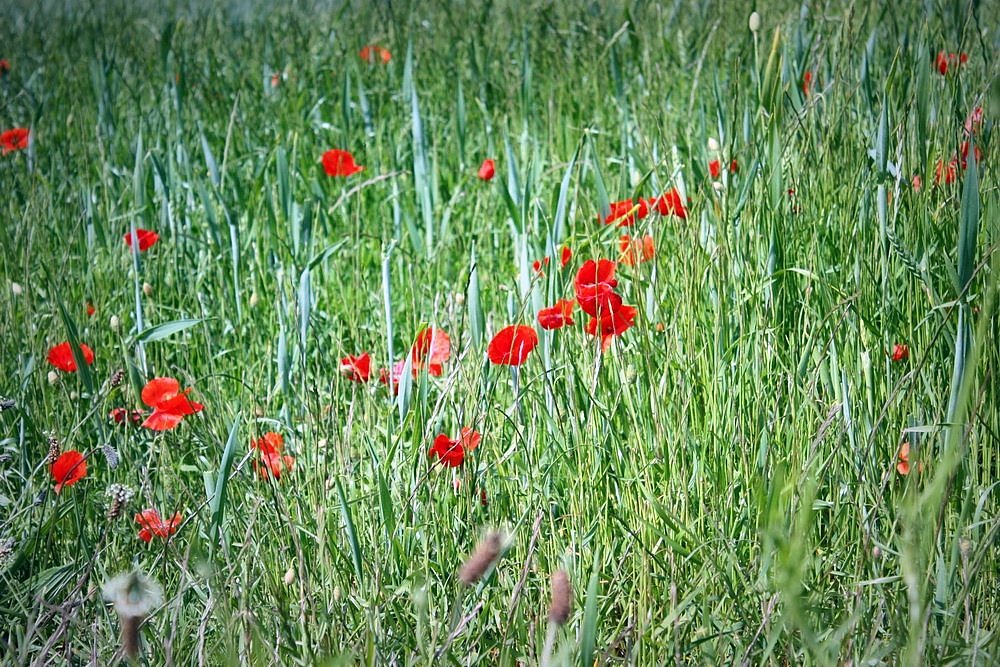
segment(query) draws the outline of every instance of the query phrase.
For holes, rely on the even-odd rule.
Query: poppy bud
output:
[[[754,33],[758,32],[761,26],[761,18],[758,12],[755,11],[750,14],[748,22],[749,29]]]
[[[11,290],[14,296],[19,296],[24,292],[22,287],[19,283],[13,282],[11,284]]]
[[[152,296],[153,290],[152,285],[145,281],[142,286],[142,291],[144,295],[148,297]]]
[[[48,383],[54,385],[59,381],[59,376],[54,370],[50,370],[47,375]]]
[[[120,329],[120,318],[116,315],[112,315],[109,324],[111,329],[116,332]]]
[[[714,190],[721,193],[724,189],[724,184],[720,181],[714,181],[712,185]]]
[[[284,575],[283,580],[286,586],[290,585],[294,582],[295,578],[295,573],[294,569],[290,566],[287,570]]]
[[[872,555],[873,559],[878,560],[881,558],[882,553],[881,549],[877,546],[875,546],[872,550]]]
[[[709,137],[708,142],[708,150],[711,152],[718,152],[720,149],[720,145],[718,141],[713,137]]]
[[[258,303],[259,302],[259,298],[256,292],[253,292],[250,297],[249,300],[249,304],[251,308],[255,307]]]

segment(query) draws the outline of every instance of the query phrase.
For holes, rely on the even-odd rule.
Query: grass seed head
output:
[[[557,625],[563,625],[567,620],[571,611],[573,594],[572,588],[568,574],[565,570],[560,569],[552,573],[551,580],[551,602],[549,610],[549,621]]]
[[[463,585],[470,586],[474,584],[480,579],[499,557],[503,546],[503,535],[497,531],[490,531],[464,563],[459,570],[458,576]]]

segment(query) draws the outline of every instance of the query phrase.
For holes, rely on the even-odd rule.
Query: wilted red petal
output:
[[[353,156],[349,151],[338,149],[333,149],[324,153],[322,157],[322,162],[325,173],[329,176],[334,177],[347,177],[364,170],[365,167],[356,164]]]
[[[538,345],[538,337],[534,328],[526,325],[512,325],[503,329],[496,334],[488,345],[488,356],[491,362],[495,364],[518,366],[524,362],[530,353]]]
[[[488,158],[483,161],[483,162],[479,168],[477,175],[479,179],[486,181],[492,180],[495,174],[495,160]]]
[[[52,476],[55,482],[55,491],[57,494],[61,491],[63,487],[70,486],[74,484],[85,477],[87,473],[87,466],[85,458],[79,451],[74,450],[70,450],[60,455],[51,465],[50,470]]]
[[[571,316],[575,305],[573,300],[560,299],[553,306],[541,309],[538,313],[537,320],[542,328],[546,330],[553,330],[558,329],[564,326],[572,326],[574,322]]]
[[[78,370],[76,362],[72,352],[70,343],[68,341],[59,344],[51,348],[48,353],[48,360],[51,365],[65,372],[74,372]],[[93,364],[95,357],[93,352],[89,346],[81,343],[79,347],[85,362],[88,366]]]

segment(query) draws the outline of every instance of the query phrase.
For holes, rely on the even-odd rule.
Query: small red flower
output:
[[[109,418],[117,424],[122,425],[130,424],[133,425],[139,425],[143,420],[143,412],[136,410],[132,410],[122,407],[113,408],[109,413]]]
[[[340,149],[332,149],[325,152],[322,157],[322,162],[325,173],[329,176],[334,177],[348,177],[356,173],[363,171],[365,167],[356,164],[353,156],[350,152]]]
[[[633,203],[633,199],[627,199],[610,203],[610,210],[608,215],[604,219],[604,224],[611,224],[618,221],[618,226],[631,226],[638,220],[643,219],[648,216],[650,208],[650,200],[640,199],[637,203]]]
[[[432,458],[436,457],[443,466],[450,467],[460,467],[464,462],[466,452],[471,452],[478,446],[481,440],[481,434],[468,427],[463,427],[458,438],[452,440],[445,434],[440,434],[436,437],[428,454]]]
[[[960,65],[964,65],[968,60],[968,55],[965,53],[947,53],[941,50],[937,55],[935,62],[935,67],[942,76],[947,75],[949,68],[956,70]]]
[[[613,290],[617,285],[617,281],[614,276],[617,267],[616,263],[610,260],[602,259],[597,261],[589,260],[584,263],[577,274],[574,285],[576,298],[582,310],[592,316],[597,316],[599,310],[606,310],[611,304],[620,305],[621,300]]]
[[[813,75],[811,71],[806,71],[803,76],[802,87],[803,95],[808,98],[811,94],[811,89],[812,85]]]
[[[145,542],[149,543],[154,536],[159,537],[166,540],[172,535],[176,533],[178,527],[182,521],[182,517],[179,512],[175,512],[173,516],[168,520],[164,521],[157,510],[152,508],[148,508],[139,513],[135,514],[135,520],[140,526],[138,537]]]
[[[565,326],[572,326],[574,322],[571,315],[575,305],[573,300],[560,299],[553,306],[541,309],[537,315],[537,320],[540,326],[546,330],[553,330],[561,328]]]
[[[893,348],[891,355],[891,360],[894,362],[899,362],[907,360],[909,358],[910,352],[909,348],[906,344],[896,343]]]
[[[716,159],[709,162],[709,169],[710,175],[713,179],[718,178],[721,172],[721,165],[720,161]]]
[[[586,332],[593,336],[600,335],[602,352],[607,350],[613,341],[613,337],[622,335],[625,331],[633,326],[637,312],[634,307],[626,305],[619,305],[606,312],[602,312],[601,317],[591,317],[586,326]]]
[[[487,158],[482,163],[478,170],[477,176],[480,180],[489,181],[493,179],[495,175],[495,162],[493,159]]]
[[[908,441],[904,441],[900,446],[897,456],[896,470],[900,475],[905,476],[909,474],[910,470],[909,453],[910,455],[910,445]]]
[[[534,328],[526,325],[511,325],[499,331],[488,344],[488,357],[493,364],[502,365],[519,366],[525,361],[530,353],[538,344],[538,337]]]
[[[85,306],[86,313],[88,317],[93,317],[96,312],[95,307],[92,302],[88,300]]]
[[[189,388],[181,392],[179,383],[176,379],[167,377],[159,377],[151,380],[146,384],[141,393],[142,401],[154,410],[141,425],[146,428],[158,431],[170,430],[177,426],[185,416],[200,412],[204,406],[189,399],[188,394],[193,390]]]
[[[159,237],[158,233],[152,230],[140,229],[135,229],[135,235],[138,240],[138,247],[140,252],[144,252],[154,245],[158,241]],[[133,237],[131,231],[122,236],[128,248],[133,248]]]
[[[365,352],[358,356],[348,355],[340,360],[340,372],[342,376],[355,382],[364,383],[370,380],[371,365],[369,353]]]
[[[911,181],[913,192],[919,192],[922,186],[922,180],[919,174],[914,174]]]
[[[648,235],[641,238],[634,238],[624,234],[620,239],[621,262],[628,266],[632,266],[653,259],[655,253],[654,240],[652,236]]]
[[[270,85],[272,89],[278,87],[281,83],[282,79],[282,75],[280,72],[276,72],[271,75],[270,80]]]
[[[734,174],[738,172],[738,162],[735,158],[733,159],[732,159],[730,163],[729,170],[731,174]]]
[[[561,247],[560,256],[561,267],[564,268],[568,265],[572,257],[572,250],[567,246],[565,245]]]
[[[451,352],[450,337],[445,331],[434,327],[424,328],[419,332],[412,347],[411,352],[415,377],[425,365],[429,374],[433,376],[441,376],[443,369],[443,365],[450,357]]]
[[[387,49],[379,45],[371,44],[363,47],[359,52],[359,57],[362,61],[373,65],[377,60],[381,60],[382,64],[386,64],[390,62],[392,57],[391,52]]]
[[[550,256],[546,256],[540,260],[535,260],[532,265],[533,270],[536,274],[540,275],[544,275],[543,268],[549,265],[550,260]]]
[[[30,130],[26,128],[13,128],[0,133],[0,146],[4,155],[9,153],[27,148],[30,140]]]
[[[275,432],[267,432],[258,440],[251,442],[251,448],[257,450],[261,457],[261,461],[254,460],[254,468],[263,479],[269,475],[279,480],[283,471],[291,471],[295,460],[292,456],[282,454],[284,445],[282,436]]]
[[[76,372],[78,368],[71,349],[70,343],[68,341],[59,344],[51,348],[48,353],[48,360],[50,364],[65,372]],[[93,364],[95,357],[93,352],[89,346],[81,343],[79,347],[82,356],[85,362],[88,366]]]
[[[0,76],[3,76],[7,74],[11,71],[11,67],[10,62],[6,59],[0,59]]]
[[[682,219],[686,219],[687,213],[679,192],[674,187],[657,198],[648,200],[648,204],[650,208],[655,208],[661,216],[674,215]]]
[[[75,450],[70,450],[60,455],[50,467],[50,471],[55,482],[55,486],[54,490],[58,494],[63,488],[74,484],[85,477],[87,473],[87,467],[86,460],[80,452]]]
[[[940,185],[942,182],[946,184],[951,184],[957,179],[958,169],[957,159],[953,158],[945,165],[944,161],[939,159],[936,166],[934,181],[936,185]]]

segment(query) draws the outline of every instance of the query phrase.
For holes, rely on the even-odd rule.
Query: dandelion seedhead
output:
[[[133,572],[115,576],[104,584],[102,593],[105,600],[112,604],[121,621],[121,642],[123,651],[129,658],[135,658],[139,651],[139,626],[149,613],[163,603],[162,589],[158,583],[141,572]]]
[[[572,604],[573,593],[568,574],[565,570],[560,569],[555,571],[551,576],[551,601],[548,618],[550,623],[558,625],[563,625],[567,620],[569,616]]]
[[[497,531],[490,531],[464,563],[459,570],[458,576],[463,585],[470,586],[476,583],[497,560],[503,548],[503,535]]]

